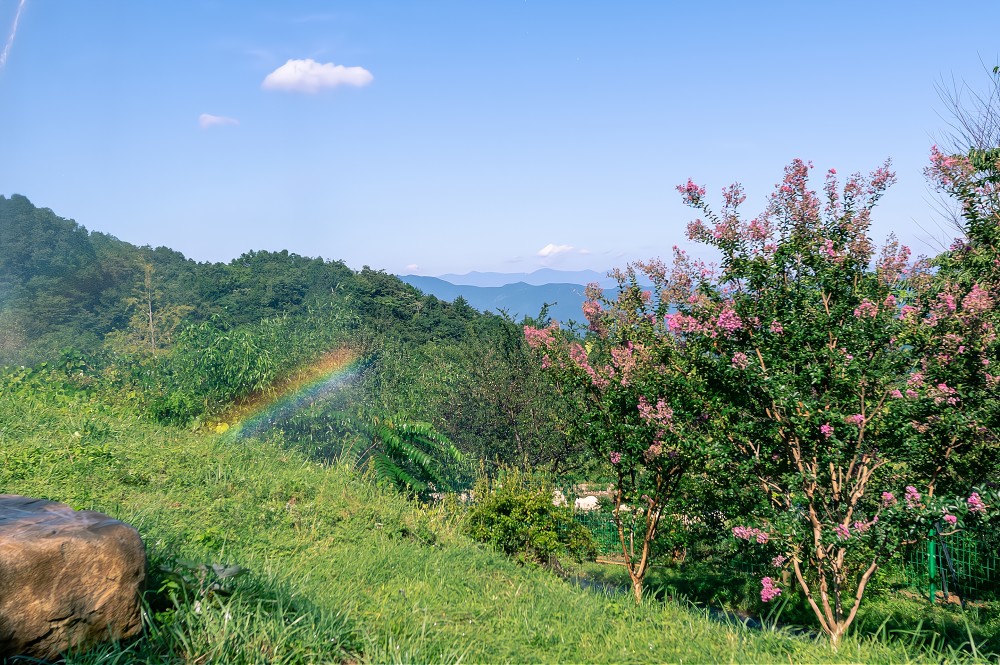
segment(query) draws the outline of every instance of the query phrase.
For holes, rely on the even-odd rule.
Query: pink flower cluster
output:
[[[702,198],[706,192],[706,188],[696,185],[690,177],[686,184],[678,185],[676,189],[681,193],[685,204],[694,206],[698,205]]]
[[[731,309],[726,307],[719,315],[715,326],[726,333],[730,334],[743,327],[743,323],[739,316]]]
[[[899,318],[902,320],[906,320],[915,316],[919,311],[917,307],[910,305],[904,305],[900,309],[900,313]]]
[[[849,539],[851,536],[850,531],[848,526],[841,524],[836,526],[835,531],[839,539]]]
[[[600,302],[593,300],[588,300],[583,303],[582,307],[584,315],[587,320],[592,331],[597,332],[600,330],[601,324],[600,320],[603,310]]]
[[[954,526],[957,522],[957,516],[950,514],[946,513],[943,518],[945,522],[946,522],[950,525]]]
[[[529,326],[525,326],[524,331],[526,341],[529,346],[534,349],[541,347],[548,348],[555,344],[554,333],[558,328],[558,324],[553,322],[550,326],[540,329]]]
[[[741,352],[737,352],[733,354],[731,362],[731,366],[738,369],[746,369],[749,363],[748,357],[745,353]]]
[[[978,284],[974,284],[972,288],[962,301],[962,307],[967,313],[974,314],[990,310],[994,304],[987,290],[981,288]]]
[[[986,513],[987,507],[977,492],[973,492],[967,499],[967,505],[970,512],[983,514],[982,513]]]
[[[852,526],[856,532],[860,533],[864,533],[868,531],[874,524],[878,522],[878,516],[876,516],[869,522],[855,521]]]
[[[780,587],[776,586],[775,581],[770,577],[764,577],[762,580],[762,589],[760,595],[762,602],[769,602],[781,595],[782,591]]]
[[[625,347],[615,347],[611,349],[611,354],[614,364],[620,373],[620,379],[623,386],[629,386],[631,382],[631,378],[637,366],[637,360],[634,352],[635,348],[630,341]]]
[[[787,560],[787,557],[783,555],[777,555],[772,559],[771,563],[772,567],[781,568]]]
[[[573,343],[569,348],[569,353],[571,358],[576,365],[587,373],[590,378],[593,385],[600,389],[606,388],[609,383],[607,379],[599,375],[591,365],[586,351],[580,343]]]
[[[897,500],[892,492],[885,491],[881,493],[882,502],[883,507],[889,507],[896,504]]]
[[[850,424],[861,425],[865,422],[865,417],[861,414],[853,414],[846,417],[845,421]]]
[[[699,320],[694,317],[678,312],[665,315],[665,321],[670,331],[674,333],[702,333],[707,332],[707,328]]]
[[[747,541],[754,540],[759,544],[766,544],[769,539],[769,534],[757,528],[741,526],[737,526],[732,529],[733,535],[738,538]]]
[[[917,507],[921,499],[921,496],[914,486],[906,486],[904,498],[906,501],[907,507],[911,509]]]
[[[656,425],[667,426],[673,418],[673,412],[662,397],[658,399],[655,407],[650,403],[644,395],[640,395],[638,403],[638,410],[641,418],[647,423]]]
[[[616,465],[620,462],[622,457],[621,453],[613,450],[610,454],[610,462],[615,465]]]
[[[870,317],[873,318],[877,316],[878,312],[878,306],[874,303],[867,299],[865,299],[854,311],[854,318]]]
[[[828,423],[824,423],[820,428],[820,432],[823,434],[824,438],[829,439],[832,435],[835,429]]]

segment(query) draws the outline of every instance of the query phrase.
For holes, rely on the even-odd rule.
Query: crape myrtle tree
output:
[[[1000,440],[1000,350],[996,329],[1000,323],[996,298],[1000,290],[1000,149],[971,148],[967,154],[946,155],[934,146],[926,173],[934,187],[958,201],[963,238],[956,239],[950,248],[932,261],[936,269],[920,308],[907,313],[923,324],[915,328],[910,342],[923,350],[923,359],[911,390],[916,392],[908,425],[938,443],[936,447],[945,449],[945,459],[924,459],[935,483],[945,492],[960,490],[966,485],[996,478]],[[943,400],[952,407],[942,413],[937,407]]]
[[[951,505],[918,488],[930,480],[917,474],[927,469],[910,463],[914,448],[896,425],[911,401],[925,401],[937,416],[952,409],[952,385],[917,385],[924,362],[908,340],[923,323],[917,313],[921,281],[912,279],[908,250],[892,240],[879,252],[868,237],[872,208],[895,179],[887,163],[867,177],[853,175],[841,187],[834,169],[827,172],[820,195],[809,187],[810,163],[793,161],[760,215],[746,221],[739,212],[745,197],[739,184],[724,189],[721,210],[716,214],[706,202],[705,189],[690,181],[678,188],[685,202],[703,215],[688,226],[689,238],[716,249],[721,258],[716,269],[677,252],[670,280],[676,310],[666,315],[667,326],[724,398],[717,401],[727,422],[725,436],[741,477],[755,486],[761,499],[751,520],[732,529],[735,536],[774,553],[775,572],[788,567],[834,648],[853,622],[870,579],[902,543],[927,533],[930,524],[943,518],[947,528],[985,507],[980,495]],[[939,440],[924,441],[926,457],[946,467],[951,463]],[[762,579],[761,600],[769,601],[782,592],[771,576]]]
[[[641,603],[644,577],[652,560],[655,539],[662,520],[684,520],[682,509],[676,502],[687,474],[704,461],[711,442],[700,377],[674,337],[667,334],[664,318],[668,304],[666,275],[662,265],[655,262],[614,272],[619,284],[617,298],[609,301],[597,285],[590,285],[584,309],[591,334],[585,344],[561,332],[557,321],[544,328],[524,326],[525,340],[536,352],[556,391],[577,397],[575,413],[567,415],[571,436],[587,442],[596,459],[603,461],[613,478],[613,516],[636,601]],[[651,279],[652,289],[640,287],[637,270]]]

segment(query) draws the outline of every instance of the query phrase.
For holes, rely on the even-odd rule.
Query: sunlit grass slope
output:
[[[629,594],[604,595],[576,587],[543,570],[521,567],[468,541],[449,512],[413,503],[345,467],[318,465],[276,443],[247,441],[156,426],[131,416],[127,410],[71,393],[8,389],[0,393],[0,492],[32,495],[105,512],[136,525],[147,544],[152,566],[149,627],[143,640],[71,656],[68,662],[492,662],[902,662],[914,659],[940,660],[941,654],[922,655],[876,641],[849,641],[835,654],[824,642],[714,622],[697,610],[652,600],[637,607]],[[201,593],[213,579],[205,576],[184,588],[157,570],[162,566],[193,571],[196,563],[239,565],[249,572],[232,580],[231,594]]]

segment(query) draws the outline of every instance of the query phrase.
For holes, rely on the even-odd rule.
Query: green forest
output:
[[[143,637],[67,654],[67,662],[327,662],[994,661],[1000,651],[996,516],[1000,508],[1000,369],[1000,147],[969,145],[954,150],[932,149],[927,174],[930,185],[954,203],[957,240],[937,257],[915,257],[896,241],[869,238],[871,218],[896,177],[889,162],[864,175],[814,174],[810,163],[792,160],[761,213],[745,215],[743,188],[732,184],[717,201],[692,179],[676,188],[693,213],[687,236],[720,257],[711,265],[683,252],[619,268],[612,294],[592,285],[578,326],[563,327],[543,310],[519,321],[428,296],[383,271],[283,252],[254,251],[226,263],[197,263],[168,248],[138,247],[80,225],[15,193],[0,203],[0,492],[37,496],[107,513],[135,525],[147,544],[150,567]]]

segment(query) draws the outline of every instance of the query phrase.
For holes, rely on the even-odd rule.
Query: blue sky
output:
[[[955,81],[983,90],[997,58],[1000,2],[839,2],[437,1],[300,2],[0,0],[0,194],[24,193],[37,205],[137,245],[166,245],[198,261],[228,261],[251,249],[283,250],[401,273],[440,274],[475,270],[528,271],[541,267],[606,270],[637,259],[669,255],[692,216],[673,187],[692,177],[716,196],[729,182],[742,181],[749,194],[747,212],[756,213],[792,158],[813,160],[819,189],[823,170],[870,171],[891,156],[899,181],[876,211],[872,234],[879,241],[892,231],[918,253],[935,253],[947,236],[922,175],[930,147],[945,131],[947,116],[934,86]]]

